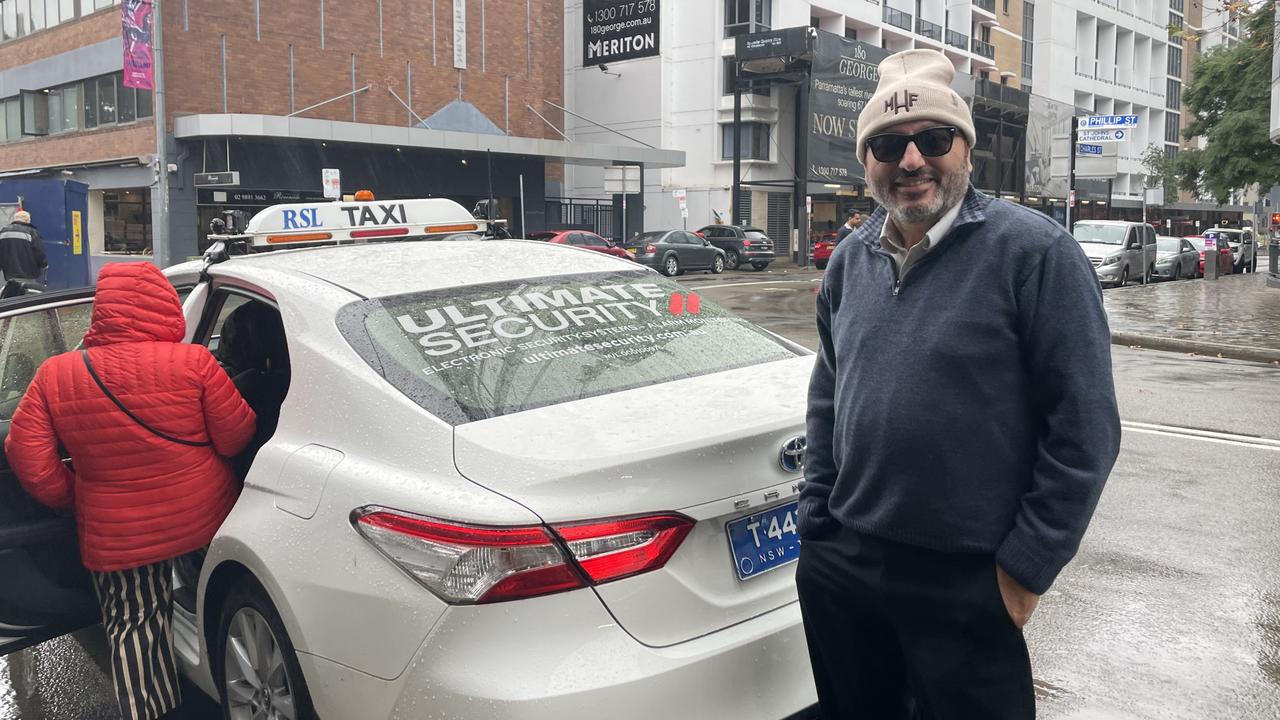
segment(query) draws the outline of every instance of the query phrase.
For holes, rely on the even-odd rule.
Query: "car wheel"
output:
[[[752,266],[755,271],[763,271],[768,267],[768,263],[753,263]]]
[[[827,266],[827,261],[815,261],[815,268],[819,270],[825,270]]]
[[[680,266],[678,258],[675,254],[670,254],[664,261],[663,271],[666,276],[676,276],[680,271]]]
[[[725,269],[726,262],[724,257],[717,255],[713,261],[711,272],[714,274],[721,274]]]
[[[730,249],[726,254],[724,265],[728,270],[737,270],[740,265],[740,256],[738,252]]]
[[[222,606],[213,669],[217,682],[223,718],[280,718],[290,720],[313,720],[315,715],[294,649],[278,613],[259,584],[251,579],[243,581],[230,592]]]

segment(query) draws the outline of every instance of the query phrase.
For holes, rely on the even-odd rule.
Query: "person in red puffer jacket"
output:
[[[208,545],[235,502],[239,487],[228,460],[242,450],[255,432],[255,416],[206,347],[184,343],[185,321],[176,291],[156,266],[143,262],[108,264],[99,274],[91,325],[81,349],[52,357],[42,364],[13,417],[4,451],[23,488],[35,499],[55,509],[74,510],[83,562],[93,576],[111,652],[114,681],[122,717],[150,720],[175,710],[181,702],[170,634],[173,559]],[[72,468],[63,464],[60,446],[71,456]]]

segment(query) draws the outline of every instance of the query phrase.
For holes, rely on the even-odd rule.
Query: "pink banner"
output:
[[[124,49],[123,84],[127,87],[150,90],[154,89],[154,78],[153,69],[154,59],[151,42],[152,38],[152,0],[123,0],[122,5],[123,45]]]

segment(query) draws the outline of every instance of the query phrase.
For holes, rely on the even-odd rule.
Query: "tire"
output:
[[[819,270],[825,270],[827,266],[827,261],[815,261],[815,268]]]
[[[725,269],[725,259],[723,256],[717,255],[713,261],[711,270],[712,274],[721,274]]]
[[[740,267],[741,261],[739,253],[734,250],[727,250],[724,264],[726,269],[733,271],[738,269]]]
[[[680,264],[678,258],[674,253],[669,255],[664,259],[663,270],[663,274],[669,277],[680,274]]]
[[[212,666],[221,704],[221,717],[227,720],[247,712],[253,717],[280,717],[298,720],[315,720],[316,717],[294,649],[277,611],[260,585],[249,577],[233,588],[224,601],[220,613],[216,646]],[[240,712],[233,716],[233,703]],[[227,654],[230,647],[235,654]]]
[[[753,263],[752,266],[755,271],[763,271],[768,267],[768,263]]]

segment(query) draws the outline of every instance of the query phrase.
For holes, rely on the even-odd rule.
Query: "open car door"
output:
[[[0,656],[99,622],[99,610],[89,575],[80,562],[74,519],[54,513],[26,496],[5,459],[0,462]],[[0,442],[7,438],[13,413],[41,363],[48,357],[77,348],[90,324],[93,290],[89,288],[26,296],[0,301]]]

